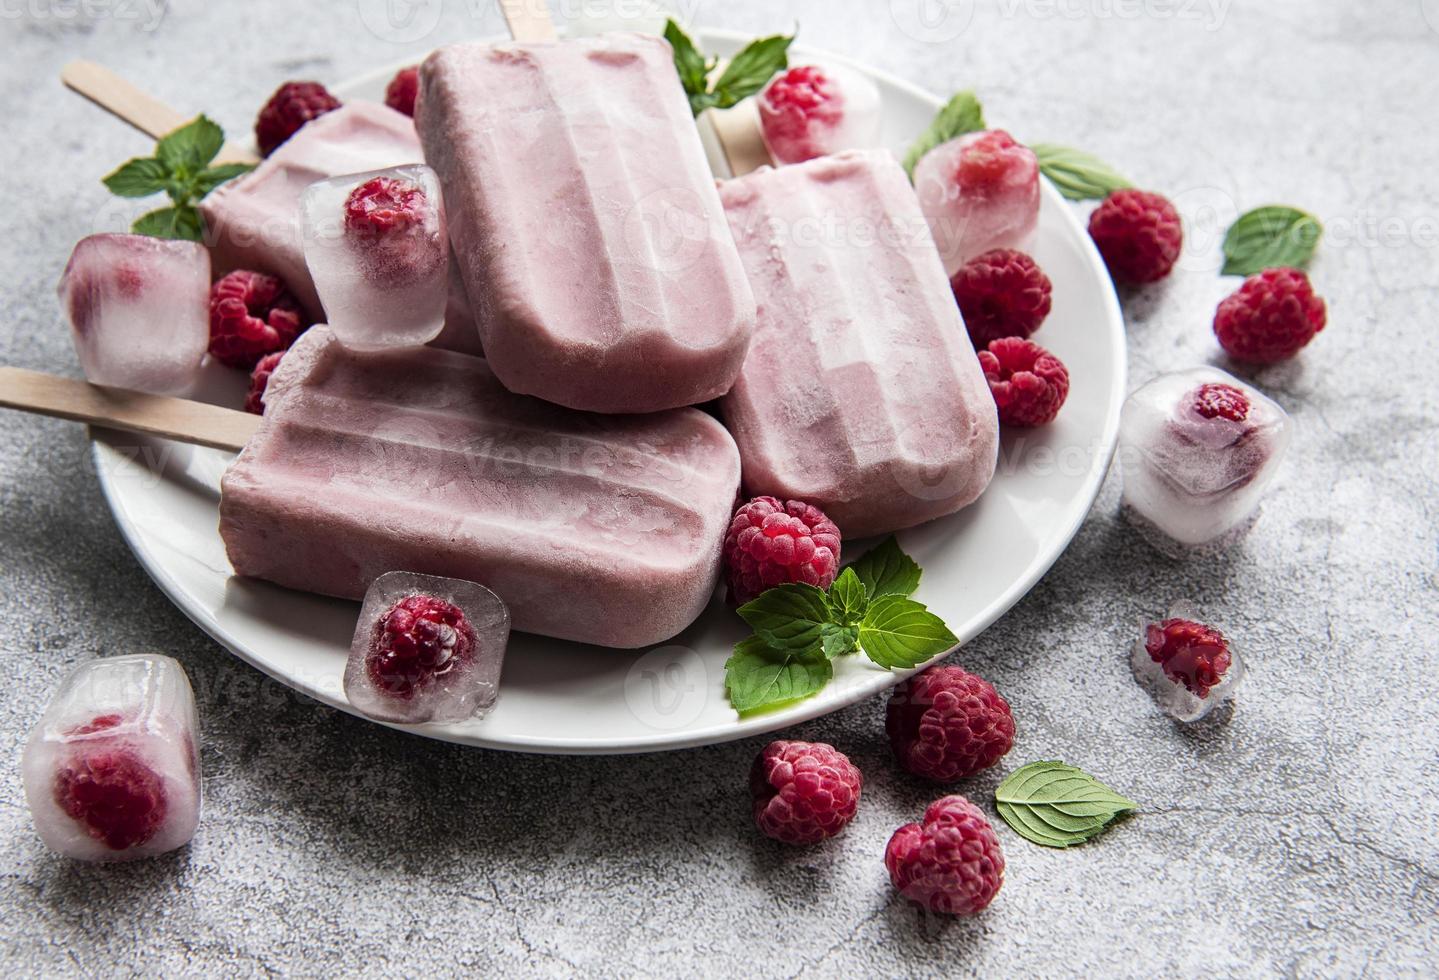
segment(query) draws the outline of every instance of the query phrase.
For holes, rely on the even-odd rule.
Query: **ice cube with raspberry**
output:
[[[406,572],[390,572],[374,580],[364,601],[344,675],[344,690],[352,706],[368,717],[387,722],[409,724],[462,722],[487,712],[495,704],[510,630],[508,607],[492,592],[477,583]]]
[[[174,659],[156,654],[109,657],[80,665],[65,679],[25,745],[21,765],[25,794],[35,826],[46,846],[63,856],[88,861],[125,861],[162,854],[188,844],[197,828],[202,803],[197,718],[192,689],[183,669]]]
[[[1040,202],[1039,168],[1035,154],[1002,129],[970,133],[936,147],[920,160],[914,171],[914,185],[933,236],[945,263],[947,275],[954,276],[968,261],[988,251],[1001,248],[1028,251],[1038,225]]]
[[[199,243],[128,234],[97,234],[81,240],[74,248],[57,290],[62,310],[70,325],[74,344],[83,373],[92,383],[159,394],[184,394],[196,381],[209,341],[210,260],[208,251]]]
[[[1193,607],[1182,602],[1172,606],[1164,620],[1143,624],[1131,651],[1131,667],[1136,679],[1151,695],[1163,711],[1176,720],[1187,723],[1200,720],[1233,697],[1246,672],[1242,659],[1221,630],[1200,621]]]
[[[767,84],[757,99],[763,139],[772,157],[780,164],[793,164],[847,150],[874,148],[878,143],[881,119],[879,90],[872,80],[854,69],[836,63],[799,65],[779,74]]]
[[[343,344],[354,349],[375,350],[424,345],[442,331],[448,294],[449,243],[440,185],[436,174],[428,167],[416,164],[323,180],[311,185],[303,195],[302,206],[305,257],[333,331]]]
[[[1256,513],[1262,496],[1278,470],[1291,436],[1291,422],[1282,407],[1240,380],[1216,368],[1206,367],[1161,376],[1131,394],[1122,412],[1119,456],[1124,479],[1124,505],[1130,516],[1162,550],[1176,555],[1200,546],[1221,547],[1243,533]]]

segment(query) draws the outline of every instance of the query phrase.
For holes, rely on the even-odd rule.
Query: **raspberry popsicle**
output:
[[[384,572],[405,571],[477,582],[496,593],[509,607],[514,629],[607,646],[633,648],[663,641],[688,626],[709,602],[719,571],[721,544],[739,483],[739,457],[731,438],[717,421],[692,409],[623,419],[577,413],[506,391],[480,358],[423,348],[360,355],[343,347],[327,327],[314,327],[291,347],[268,385],[264,422],[222,480],[221,531],[235,572],[307,591],[359,599]]]
[[[423,65],[416,123],[429,165],[440,175],[453,243],[492,371],[510,390],[599,413],[647,412],[704,402],[728,391],[745,357],[754,323],[754,300],[735,249],[666,41],[627,33],[573,41],[449,46],[434,53]]]
[[[721,409],[740,448],[746,492],[805,500],[821,508],[849,538],[890,532],[955,512],[975,500],[991,481],[997,461],[998,426],[995,406],[959,314],[919,204],[900,165],[884,152],[850,152],[778,169],[763,170],[721,185],[722,199],[759,303],[759,319],[751,355]]]

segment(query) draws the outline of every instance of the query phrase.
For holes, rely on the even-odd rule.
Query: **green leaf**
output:
[[[919,565],[902,550],[895,537],[892,536],[864,555],[850,566],[864,586],[871,600],[884,595],[910,596],[918,589],[922,573]]]
[[[1130,182],[1107,164],[1086,152],[1058,145],[1041,143],[1029,145],[1038,160],[1041,172],[1053,182],[1065,198],[1072,200],[1102,200],[1114,191],[1133,186]]]
[[[1044,846],[1064,848],[1085,842],[1102,832],[1119,814],[1138,809],[1137,805],[1081,770],[1053,760],[1029,763],[1011,774],[995,790],[997,810],[1008,825],[1026,839]]]
[[[1248,276],[1273,267],[1303,267],[1311,258],[1323,233],[1322,225],[1315,217],[1295,208],[1286,206],[1266,206],[1251,211],[1241,216],[1227,232],[1223,245],[1226,261],[1221,271],[1222,275]]]
[[[859,630],[857,626],[850,626],[833,623],[826,623],[821,628],[821,649],[826,658],[831,659],[854,652],[858,646]]]
[[[220,185],[245,174],[253,169],[253,165],[242,163],[231,163],[209,168],[199,174],[194,183],[195,194],[197,198],[203,198]]]
[[[833,676],[832,663],[819,652],[782,651],[773,649],[759,636],[751,636],[737,645],[734,653],[726,663],[726,692],[732,706],[742,715],[809,697],[821,690]]]
[[[159,160],[154,158],[137,158],[129,161],[103,179],[103,183],[113,193],[124,198],[139,198],[153,195],[165,190],[169,172],[165,165]]]
[[[194,207],[186,205],[161,209],[149,212],[135,221],[132,227],[132,233],[160,238],[199,241],[203,241],[203,223],[198,211]]]
[[[788,50],[796,36],[776,35],[754,41],[741,50],[728,65],[714,86],[717,108],[727,108],[760,91],[774,75],[788,67]]]
[[[708,90],[708,75],[714,64],[707,61],[695,45],[693,41],[672,18],[667,23],[664,32],[664,37],[672,46],[677,71],[686,95],[690,97],[693,109],[694,97],[705,95]],[[698,115],[701,110],[695,108],[694,113]]]
[[[765,642],[779,650],[811,650],[821,643],[821,627],[830,621],[830,609],[824,592],[813,586],[797,583],[790,583],[773,588],[738,609],[739,614]]]
[[[202,171],[219,152],[224,142],[223,129],[203,115],[165,136],[157,143],[156,156],[170,171],[178,176],[194,175]]]
[[[828,600],[832,621],[843,626],[857,626],[863,618],[868,605],[868,593],[865,585],[851,567],[843,570],[828,592]]]
[[[930,126],[911,147],[904,160],[904,166],[912,181],[915,168],[926,154],[938,146],[965,134],[986,129],[982,106],[973,92],[964,91],[957,94],[940,111]]]
[[[927,610],[925,606],[901,595],[885,595],[877,598],[872,602],[859,630],[859,644],[871,661],[887,669],[915,667],[934,657],[955,647],[959,642],[939,617]]]

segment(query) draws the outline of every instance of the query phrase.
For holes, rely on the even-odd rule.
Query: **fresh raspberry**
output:
[[[1023,427],[1041,426],[1053,420],[1066,400],[1069,389],[1069,376],[1066,368],[1054,355],[1031,341],[1018,338],[1001,338],[990,342],[987,349],[979,352],[978,357],[998,407],[999,420],[1005,424]]]
[[[419,86],[419,69],[413,66],[402,69],[396,74],[387,87],[384,101],[387,106],[410,117],[415,116],[415,107]]]
[[[460,608],[440,598],[417,593],[400,600],[376,622],[366,663],[369,678],[380,691],[406,701],[439,678],[472,662],[477,640],[475,632]]]
[[[1162,195],[1133,189],[1121,189],[1113,193],[1091,214],[1088,230],[1116,283],[1139,285],[1158,281],[1170,273],[1181,252],[1183,239],[1182,222],[1175,207]]]
[[[270,377],[281,361],[284,350],[265,355],[257,364],[251,374],[251,386],[244,405],[244,410],[253,414],[264,415],[264,397]]]
[[[1015,727],[1010,707],[988,682],[956,666],[935,666],[896,686],[887,706],[886,730],[899,764],[910,773],[939,782],[950,782],[975,774],[996,764],[1013,746]]]
[[[1251,406],[1245,393],[1234,386],[1220,383],[1209,383],[1201,386],[1193,393],[1193,408],[1203,418],[1210,419],[1223,418],[1236,423],[1244,422],[1247,418]]]
[[[961,916],[975,915],[988,906],[1002,887],[1005,863],[997,835],[980,809],[959,794],[941,798],[927,808],[922,823],[911,823],[898,828],[886,847],[885,860],[893,885],[903,896],[933,912]]]
[[[1026,171],[1027,158],[1033,159],[1032,151],[1017,141],[1006,131],[997,129],[985,133],[964,147],[960,154],[955,175],[956,183],[968,193],[977,193],[1004,183],[1011,174]]]
[[[1206,698],[1211,688],[1220,683],[1233,660],[1227,640],[1219,630],[1196,622],[1180,619],[1168,619],[1147,626],[1145,647],[1154,662],[1160,664],[1169,679],[1184,686],[1191,693],[1200,698]]]
[[[828,744],[776,740],[764,749],[752,766],[750,780],[754,819],[761,832],[776,840],[793,845],[812,844],[837,835],[854,817],[862,790],[862,775],[846,756]]]
[[[77,753],[56,775],[54,789],[55,802],[72,819],[81,824],[88,835],[117,851],[141,845],[150,840],[163,825],[167,811],[167,801],[162,778],[131,750],[122,747]],[[103,724],[108,718],[97,718],[92,724],[98,731],[110,726]]]
[[[1214,330],[1222,347],[1237,360],[1259,364],[1270,364],[1292,357],[1307,345],[1327,324],[1326,302],[1315,294],[1306,273],[1292,268],[1271,268],[1248,278],[1237,291],[1220,303],[1214,322]]]
[[[210,354],[226,365],[250,371],[265,354],[287,349],[308,324],[299,305],[279,279],[262,273],[239,270],[227,274],[212,286],[210,297]]]
[[[340,107],[341,103],[322,85],[315,81],[287,82],[277,90],[261,111],[257,119],[255,130],[258,145],[262,156],[268,156],[311,120]]]
[[[761,93],[758,103],[765,139],[778,159],[785,163],[799,163],[825,154],[826,148],[821,138],[843,122],[844,98],[840,87],[820,66],[797,66],[774,78]]]
[[[1029,255],[1012,249],[995,249],[972,259],[953,276],[951,285],[973,344],[980,350],[994,340],[1007,337],[1027,338],[1037,331],[1051,311],[1052,282]]]
[[[791,582],[805,583],[827,590],[838,573],[841,550],[841,531],[817,508],[800,501],[784,503],[773,497],[760,496],[738,508],[727,533],[723,549],[731,603],[742,606],[772,587]]]

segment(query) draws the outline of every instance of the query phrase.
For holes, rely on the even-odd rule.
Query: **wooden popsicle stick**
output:
[[[499,0],[501,9],[514,40],[523,42],[550,41],[556,40],[557,34],[545,0]]]
[[[773,160],[762,138],[758,110],[752,99],[747,99],[732,108],[723,110],[713,109],[707,110],[707,115],[721,146],[733,177],[740,177],[753,172],[761,167],[773,165]]]
[[[61,73],[62,82],[71,89],[122,120],[158,140],[191,120],[187,117],[156,99],[108,69],[96,63],[80,60],[65,65]],[[257,163],[259,159],[255,153],[227,141],[213,162],[217,165],[225,163]]]
[[[261,423],[260,416],[193,401],[98,386],[81,381],[10,367],[0,367],[0,407],[8,408],[156,436],[229,451],[240,451]]]

